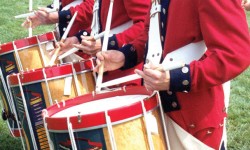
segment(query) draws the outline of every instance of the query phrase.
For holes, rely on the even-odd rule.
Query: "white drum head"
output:
[[[91,114],[99,112],[102,112],[106,110],[109,110],[122,107],[123,106],[128,106],[139,101],[144,99],[148,97],[148,95],[127,95],[123,96],[119,96],[102,99],[89,102],[74,106],[61,111],[51,116],[52,118],[61,117],[68,117],[80,115],[84,115]]]

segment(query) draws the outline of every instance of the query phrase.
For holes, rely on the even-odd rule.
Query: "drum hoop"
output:
[[[4,43],[1,45],[0,56],[5,55],[6,52],[10,53],[8,52],[10,51],[14,51],[14,47],[13,42],[7,42],[9,43]],[[6,49],[8,50],[5,50]]]
[[[51,39],[53,38],[50,39],[50,38],[46,41],[43,40],[45,39],[41,38],[46,35],[51,34],[54,36],[53,32],[49,32],[47,33],[31,37],[26,38],[27,39],[36,38],[37,36],[37,40],[36,44],[33,44],[19,48],[17,48],[17,51],[21,51],[21,50],[29,48],[35,46],[40,45],[37,43],[44,44],[50,42],[56,41],[55,40],[55,38]],[[0,56],[5,55],[11,53],[13,53],[15,50],[13,45],[13,49],[11,50],[3,50],[3,48],[0,52]],[[8,45],[13,43],[14,42],[16,44],[17,41],[25,40],[25,37],[24,39],[20,39],[15,41],[9,42],[2,45]],[[3,52],[1,54],[1,51],[5,51]]]
[[[48,130],[67,130],[66,126],[67,121],[67,117],[50,117],[57,113],[63,110],[80,104],[98,100],[105,98],[109,98],[115,96],[123,96],[147,94],[148,96],[149,97],[143,99],[144,105],[146,106],[146,110],[147,112],[153,109],[154,108],[159,106],[159,104],[156,95],[150,96],[149,92],[143,87],[137,86],[133,86],[135,87],[128,87],[130,88],[125,90],[127,91],[121,91],[123,90],[99,94],[94,97],[93,98],[91,94],[87,94],[73,98],[69,100],[65,101],[65,107],[60,107],[60,108],[57,106],[62,106],[62,102],[58,103],[58,105],[53,105],[47,108],[48,115],[46,118],[46,122],[48,125]],[[80,116],[76,116],[76,115],[70,117],[70,120],[73,125],[73,129],[74,131],[79,129],[92,127],[99,126],[106,123],[105,118],[104,111],[99,111],[101,112],[97,112],[90,114],[85,114]],[[109,115],[112,119],[112,123],[117,122],[139,115],[143,114],[142,106],[141,105],[141,101],[136,101],[138,102],[131,103],[131,105],[126,105],[122,106],[119,108],[113,108],[109,110],[108,111]],[[62,125],[58,126],[55,127],[53,122],[56,122]],[[128,113],[123,113],[123,115],[116,115],[117,113],[123,111],[121,112],[126,112]],[[79,123],[79,117],[84,123],[84,119],[86,124]],[[91,121],[92,118],[95,118],[97,121],[95,122]],[[140,92],[137,91],[139,90]]]
[[[110,123],[113,125],[111,126],[116,125],[117,125],[128,122],[129,121],[137,119],[143,116],[143,114],[138,114],[140,115],[136,115],[129,118],[126,118],[122,120],[117,121]],[[103,124],[95,126],[91,127],[78,129],[73,129],[74,132],[79,132],[91,130],[98,129],[105,127],[107,127],[107,124]],[[69,131],[67,130],[60,130],[52,129],[48,129],[49,132],[58,133],[66,133]],[[148,114],[159,108],[159,105],[156,106],[152,109],[148,111],[147,110],[147,114]]]
[[[7,120],[8,127],[11,132],[12,136],[15,137],[21,137],[20,133],[18,128],[14,128],[10,127],[9,123],[10,124]]]
[[[23,86],[37,83],[44,82],[45,80],[49,81],[58,79],[63,78],[69,77],[74,75],[72,74],[74,73],[70,73],[70,74],[63,75],[50,78],[38,80],[29,82],[22,83]],[[18,82],[17,84],[10,84],[10,87],[17,87],[18,86]],[[16,77],[18,75],[17,73]],[[77,73],[80,74],[82,73]]]
[[[47,68],[48,74],[50,74],[47,78],[48,80],[52,80],[61,78],[74,75],[73,74],[73,72],[71,64],[64,64],[60,66],[55,66]],[[22,81],[22,84],[25,85],[40,82],[45,80],[44,78],[42,69],[40,68],[41,69],[37,69],[34,71],[26,71],[21,75],[24,76],[30,77],[33,76],[37,78],[29,78],[24,80],[26,81]],[[15,74],[9,75],[10,79],[10,86],[13,87],[17,86],[18,84],[17,80],[17,76],[21,74],[19,73]],[[83,68],[79,68],[82,70],[76,72],[77,75],[92,71],[92,66],[88,67],[87,65]],[[54,68],[61,72],[61,74],[59,75],[54,75],[53,72],[51,74],[50,72],[55,70],[54,69]],[[81,62],[84,64],[89,62],[91,60],[85,60],[87,61],[82,61],[75,64],[80,64]],[[38,74],[39,76],[39,77],[37,76]]]
[[[17,48],[17,51],[21,51],[32,47],[34,46],[38,46],[40,44],[35,44],[27,46],[21,48]],[[7,52],[0,53],[0,56],[5,55],[11,53],[12,53],[16,50],[12,49],[14,50],[5,51]],[[53,42],[55,40],[49,40],[51,41],[41,42],[40,45],[50,42]]]

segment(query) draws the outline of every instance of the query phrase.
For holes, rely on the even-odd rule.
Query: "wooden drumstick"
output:
[[[106,26],[105,30],[103,43],[102,50],[103,51],[107,51],[108,44],[108,40],[110,29],[112,16],[113,6],[114,0],[110,0],[110,5],[107,18]],[[104,66],[104,62],[101,62],[101,64],[100,69],[99,69],[97,78],[96,83],[96,91],[97,93],[101,91],[101,86],[103,78]]]
[[[32,24],[31,20],[29,20],[29,24],[28,33],[29,37],[32,37]],[[33,8],[33,1],[31,0],[29,0],[29,11],[32,12]]]
[[[74,48],[71,49],[59,56],[58,57],[59,61],[60,60],[72,54],[73,53],[77,52],[79,49],[74,47]],[[98,40],[100,38],[104,36],[105,32],[104,30],[103,32],[102,32],[99,34],[94,36],[94,40]]]
[[[31,12],[33,9],[33,1],[31,0],[29,0],[29,11]]]
[[[29,37],[32,37],[32,23],[30,19],[29,21],[29,26],[28,30],[29,34]]]
[[[69,23],[60,41],[61,42],[63,43],[66,39],[71,28],[76,17],[78,12],[76,11]],[[51,67],[54,63],[58,55],[61,48],[60,47],[59,45],[58,47],[55,51],[49,63],[49,64]]]
[[[29,12],[31,13],[27,13],[15,16],[16,19],[23,18],[25,18],[30,17],[35,15],[35,12]],[[46,9],[47,13],[57,12],[56,11],[58,10],[52,9],[47,9],[49,8]]]

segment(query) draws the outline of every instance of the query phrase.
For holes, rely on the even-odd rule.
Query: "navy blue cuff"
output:
[[[117,40],[115,34],[113,36],[109,37],[108,48],[109,49],[119,49]]]
[[[70,10],[63,10],[65,11],[60,11],[58,12],[59,18],[59,23],[65,23],[70,21],[72,17],[71,14]]]
[[[161,97],[162,101],[161,100],[164,112],[169,112],[179,110],[181,109],[181,107],[179,103],[175,92],[167,91],[159,91],[159,93]]]
[[[189,92],[191,88],[191,83],[190,66],[188,65],[183,66],[185,67],[174,69],[175,70],[170,70],[170,91],[177,92]]]
[[[125,63],[123,67],[122,66],[121,70],[128,69],[134,67],[137,63],[137,54],[135,50],[135,49],[132,44],[128,44],[119,49],[117,50],[123,53],[125,57]]]
[[[108,41],[108,45],[107,49],[109,50],[110,49],[114,49],[112,50],[116,49],[115,50],[119,49],[118,43],[115,35],[111,35],[113,36],[109,37]],[[104,37],[101,37],[101,43],[103,43]]]
[[[85,34],[83,35],[90,36],[90,32],[89,34],[86,30],[82,30],[80,31],[75,35],[77,38],[80,44],[82,40],[81,37],[83,34],[84,33]],[[86,35],[84,32],[88,33]]]

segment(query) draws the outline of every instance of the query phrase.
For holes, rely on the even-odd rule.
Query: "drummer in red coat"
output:
[[[168,63],[163,66],[146,62],[146,64],[143,70],[135,70],[136,73],[143,77],[144,85],[148,90],[152,91],[156,90],[160,92],[161,98],[166,115],[166,122],[169,139],[170,147],[175,150],[188,149],[196,150],[205,149],[226,149],[224,135],[225,129],[224,128],[225,124],[224,120],[227,115],[226,112],[224,90],[222,84],[234,78],[245,70],[250,65],[250,43],[246,18],[244,11],[241,6],[241,0],[231,0],[226,2],[222,1],[186,0],[173,0],[169,2],[168,0],[162,0],[160,10],[161,18],[159,22],[160,28],[160,35],[154,35],[154,37],[159,36],[161,40],[163,49],[162,54],[162,59],[176,50],[191,43],[198,43],[204,41],[206,47],[206,51],[200,59],[191,61],[183,66],[167,71],[158,68],[168,67]],[[101,61],[105,61],[105,70],[108,71],[121,67],[124,69],[132,67],[144,59],[144,51],[148,38],[153,37],[148,32],[150,19],[148,14],[148,19],[146,22],[145,32],[132,43],[125,46],[119,50],[108,50],[107,52],[97,53],[97,61],[99,66]],[[187,56],[189,51],[185,49],[175,58]],[[176,60],[172,57],[168,62]],[[192,52],[191,57],[196,54]],[[198,49],[197,53],[203,50]],[[119,62],[117,58],[121,58]],[[111,59],[116,58],[116,60]]]
[[[61,11],[50,13],[48,13],[46,8],[41,8],[37,11],[35,13],[36,15],[28,17],[22,25],[23,26],[27,28],[29,27],[29,21],[33,22],[32,23],[32,28],[36,28],[37,26],[50,24],[54,24],[58,23],[65,27],[67,27],[68,22],[70,21],[76,11],[78,11],[78,14],[76,20],[68,34],[69,37],[74,35],[77,34],[80,30],[89,28],[90,27],[92,18],[94,1],[92,0],[88,0],[80,2],[79,1],[81,0],[76,0],[69,3],[71,1],[65,1],[63,0],[60,6],[63,7]],[[60,34],[62,37],[64,30],[62,27]],[[81,17],[85,17],[82,20]],[[65,9],[65,8],[69,8],[70,9]],[[75,4],[80,3],[77,5]]]
[[[112,13],[111,30],[116,28],[116,33],[109,37],[108,44],[108,49],[117,49],[130,42],[136,38],[144,29],[144,22],[148,9],[150,5],[150,0],[143,1],[133,0],[128,1],[126,0],[115,0]],[[89,28],[91,28],[93,14],[94,0],[86,0],[76,7],[72,7],[68,10],[63,11],[59,11],[59,13],[52,13],[48,14],[43,10],[37,12],[37,16],[30,18],[34,27],[42,24],[47,24],[68,22],[77,10],[78,13],[73,26],[69,35],[69,36],[62,45],[62,49],[60,53],[61,54],[74,46],[71,44],[78,44],[82,42],[81,35],[86,31],[89,33],[86,35],[90,35],[91,30],[94,30]],[[110,0],[100,0],[94,2],[99,2],[98,21],[95,23],[99,25],[99,30],[95,32],[99,33],[103,32],[105,29],[107,19],[107,15],[109,10]],[[101,50],[103,38],[96,40],[92,40],[93,36],[85,37],[84,41],[89,41],[86,43],[82,43],[82,45],[75,45],[79,48],[85,53],[90,54],[94,54]],[[104,80],[108,80],[119,76],[128,74],[133,73],[133,69],[132,69],[121,72],[118,70],[113,73],[107,73],[110,75],[105,75]],[[24,26],[26,26],[27,22],[24,22]],[[140,85],[140,81],[136,83]],[[93,48],[93,43],[95,44]],[[84,51],[87,49],[89,51]]]

